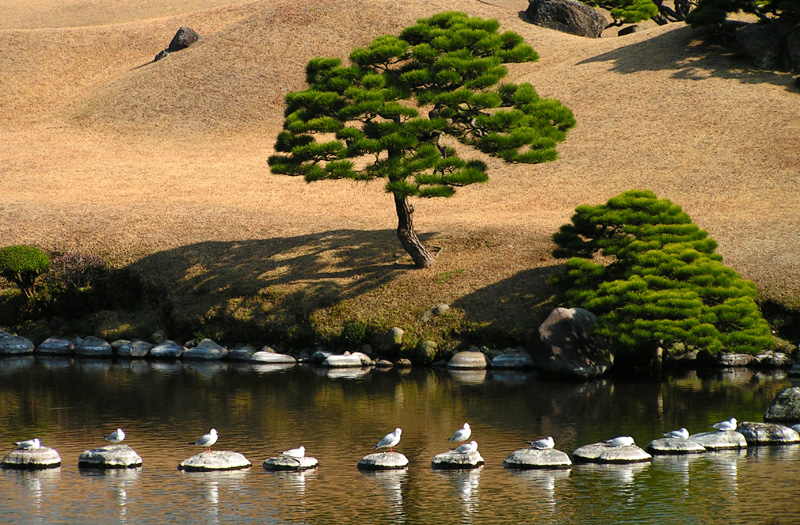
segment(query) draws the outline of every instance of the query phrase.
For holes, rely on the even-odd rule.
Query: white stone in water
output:
[[[306,456],[298,458],[284,455],[283,455],[267,459],[263,464],[263,468],[267,470],[296,470],[296,471],[316,468],[318,465],[318,460],[315,458]]]
[[[107,468],[111,469],[116,468],[132,468],[142,466],[142,458],[131,448],[127,445],[121,444],[116,445],[112,445],[84,451],[80,456],[78,462],[79,467]]]
[[[701,444],[691,439],[673,438],[661,438],[651,441],[646,447],[648,452],[655,455],[664,454],[688,454],[705,452],[706,448]]]
[[[226,348],[209,339],[204,339],[196,346],[182,353],[182,358],[186,360],[220,360],[228,357],[229,352]]]
[[[461,453],[451,450],[434,456],[432,463],[432,468],[453,469],[461,469],[476,468],[484,464],[484,460],[478,451],[466,453]]]
[[[36,449],[15,449],[8,453],[0,462],[0,466],[6,468],[29,469],[42,469],[59,467],[61,464],[61,458],[57,451],[49,447],[41,446]]]
[[[74,346],[69,339],[62,337],[49,337],[38,346],[35,351],[36,354],[49,355],[71,355],[74,351]]]
[[[504,467],[514,469],[555,469],[568,468],[573,464],[567,453],[554,449],[544,449],[524,448],[516,451],[509,455],[504,461]]]
[[[150,358],[159,359],[176,359],[184,353],[185,349],[184,347],[170,340],[168,340],[157,344],[151,348],[149,356]]]
[[[296,359],[292,356],[278,353],[263,351],[259,351],[252,354],[249,359],[250,362],[265,364],[296,364]]]
[[[454,355],[447,364],[448,368],[463,369],[485,369],[487,366],[486,356],[480,351],[463,351]]]
[[[407,467],[409,462],[407,458],[402,454],[394,452],[380,452],[367,455],[360,460],[357,467],[364,470],[384,470],[401,469]]]
[[[775,445],[800,443],[800,435],[796,430],[783,425],[770,423],[742,422],[737,427],[737,432],[741,433],[745,438],[748,445]]]
[[[338,368],[359,367],[363,366],[362,358],[357,355],[329,355],[321,364],[321,366],[329,368]]]
[[[89,336],[84,339],[75,347],[74,354],[77,356],[100,357],[107,357],[112,355],[113,350],[110,344],[104,340],[93,336]]]
[[[707,432],[691,435],[689,439],[699,443],[707,450],[721,450],[746,448],[747,444],[745,437],[738,431],[731,430],[729,431],[715,431]]]
[[[577,461],[582,461],[600,463],[630,463],[648,461],[652,459],[651,455],[636,445],[622,446],[611,446],[603,442],[583,446],[577,449],[573,453],[573,458]]]
[[[178,469],[188,471],[210,471],[233,470],[247,468],[251,466],[250,461],[243,455],[239,453],[231,451],[213,451],[211,452],[202,452],[191,457],[185,460],[179,464]]]

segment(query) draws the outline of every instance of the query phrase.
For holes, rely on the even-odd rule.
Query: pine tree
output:
[[[713,353],[721,351],[755,353],[773,345],[770,330],[756,303],[757,292],[754,283],[743,279],[733,270],[722,263],[722,257],[715,252],[717,245],[680,207],[647,191],[631,190],[611,199],[604,205],[577,207],[571,223],[563,226],[552,238],[559,247],[553,253],[559,257],[571,257],[566,264],[566,272],[553,281],[564,290],[567,301],[598,314],[596,334],[604,336],[612,346],[632,354],[649,354],[658,345],[669,346],[678,342],[699,347]]]
[[[498,21],[467,17],[464,13],[447,12],[422,20],[403,30],[399,36],[379,36],[368,47],[352,50],[348,67],[335,58],[314,58],[308,64],[306,72],[307,89],[287,94],[284,129],[277,137],[276,154],[268,159],[273,173],[304,177],[307,182],[329,179],[373,180],[379,178],[387,179],[385,190],[393,195],[398,220],[397,237],[418,268],[430,267],[435,261],[414,232],[412,198],[452,197],[456,188],[488,180],[486,164],[479,160],[463,160],[443,138],[448,135],[487,154],[512,162],[537,163],[556,159],[556,144],[565,139],[566,133],[576,123],[570,110],[555,100],[540,98],[530,83],[497,85],[507,74],[505,63],[536,61],[537,55],[514,31],[498,32]]]

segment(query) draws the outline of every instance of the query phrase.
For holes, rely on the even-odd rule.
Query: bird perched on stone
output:
[[[399,443],[401,436],[402,432],[401,428],[396,428],[394,432],[388,434],[378,442],[374,449],[383,448],[390,448],[390,452],[393,452],[393,447]]]
[[[17,448],[17,449],[28,450],[33,450],[38,449],[42,446],[39,438],[35,438],[19,442],[14,442]]]
[[[461,445],[454,450],[455,453],[465,454],[469,454],[477,451],[478,447],[477,441],[472,441]]]
[[[541,450],[552,449],[554,446],[554,441],[552,437],[548,436],[547,438],[541,439],[534,441],[527,441],[531,448]]]
[[[210,453],[210,447],[215,444],[218,438],[218,434],[216,430],[212,428],[208,433],[204,435],[195,442],[189,442],[189,444],[206,447],[206,451]]]
[[[463,427],[455,431],[453,435],[449,438],[447,440],[451,442],[463,442],[467,440],[471,435],[471,428],[468,423],[464,423]]]
[[[305,454],[305,446],[301,446],[296,448],[284,451],[282,454],[283,456],[295,458],[303,458]]]
[[[125,439],[126,435],[124,431],[120,428],[117,428],[115,431],[104,437],[104,439],[112,443],[120,443]]]
[[[682,428],[678,430],[673,430],[668,432],[664,432],[662,435],[668,438],[688,439],[689,433],[686,428]]]
[[[727,431],[736,430],[738,422],[735,418],[730,418],[730,420],[718,422],[710,426],[718,431]]]
[[[615,447],[630,446],[634,445],[634,439],[629,436],[622,436],[616,437],[605,441],[605,444],[609,446]]]

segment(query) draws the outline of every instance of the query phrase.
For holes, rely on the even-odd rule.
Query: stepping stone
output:
[[[74,353],[74,346],[71,340],[61,337],[49,337],[38,346],[34,352],[38,355],[70,355]]]
[[[706,448],[701,444],[691,439],[673,438],[661,438],[651,441],[647,446],[647,451],[652,454],[656,455],[661,454],[684,454],[701,453],[706,452]]]
[[[493,369],[524,369],[533,368],[534,365],[531,357],[527,352],[519,351],[517,352],[501,354],[492,359],[490,367]]]
[[[582,446],[573,452],[573,458],[577,461],[581,461],[599,463],[631,463],[648,461],[652,459],[651,455],[636,445],[622,446],[610,446],[602,442]]]
[[[740,422],[737,427],[737,431],[743,435],[748,445],[776,445],[800,443],[800,434],[791,428],[783,425],[770,423]]]
[[[113,353],[113,348],[107,341],[93,336],[88,336],[74,348],[74,355],[78,356],[95,357],[110,357]]]
[[[179,345],[171,340],[167,340],[152,347],[148,357],[156,359],[177,359],[184,353],[185,349],[182,345]]]
[[[707,432],[691,435],[689,439],[699,443],[707,450],[723,450],[745,448],[747,447],[747,442],[744,436],[740,432],[731,430],[732,431],[715,431]]]
[[[294,364],[298,361],[292,356],[278,353],[263,351],[258,351],[251,355],[248,360],[253,363],[266,364]]]
[[[485,354],[479,351],[463,351],[454,355],[447,364],[447,367],[453,369],[458,369],[477,370],[487,368],[487,362]]]
[[[559,469],[568,468],[573,464],[567,453],[554,449],[544,449],[524,448],[516,451],[509,455],[503,462],[504,467],[512,469]]]
[[[477,450],[469,453],[460,453],[453,450],[436,455],[432,461],[432,467],[442,469],[467,469],[476,468],[484,464],[484,459]]]
[[[321,364],[322,367],[331,368],[335,368],[362,367],[363,365],[361,357],[357,355],[329,355]]]
[[[318,460],[315,458],[306,456],[299,458],[284,455],[282,456],[272,457],[266,460],[263,464],[263,468],[270,471],[287,470],[291,470],[298,471],[316,468],[318,465]]]
[[[117,357],[136,358],[142,358],[148,355],[153,346],[152,344],[141,340],[136,340],[125,343],[121,346],[117,352]]]
[[[218,471],[242,469],[251,467],[250,461],[243,455],[239,453],[231,451],[214,451],[210,452],[202,452],[191,457],[185,460],[179,464],[178,469],[186,471]]]
[[[61,458],[57,451],[48,447],[41,446],[39,449],[15,449],[10,452],[0,461],[0,465],[4,468],[27,469],[45,469],[59,467],[61,464]]]
[[[402,469],[407,467],[409,462],[406,456],[402,454],[393,452],[380,452],[367,455],[361,459],[356,467],[363,470],[385,470]]]
[[[79,468],[106,468],[111,469],[140,467],[142,464],[142,458],[131,448],[127,445],[121,444],[116,445],[111,445],[84,451],[80,456],[78,462]]]
[[[185,360],[202,360],[211,361],[220,360],[228,357],[229,352],[226,348],[209,339],[203,339],[197,346],[183,352],[182,357]]]

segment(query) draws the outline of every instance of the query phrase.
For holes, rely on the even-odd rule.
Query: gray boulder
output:
[[[780,62],[781,52],[781,39],[776,29],[773,24],[767,24],[753,23],[747,25],[736,31],[735,36],[737,42],[748,56],[754,67],[761,69],[775,69],[783,66]]]
[[[447,367],[453,369],[459,369],[478,370],[487,368],[487,360],[485,355],[479,351],[463,351],[455,354],[448,362]]]
[[[719,365],[723,367],[741,367],[750,365],[755,357],[749,354],[725,353],[721,353],[715,357]]]
[[[794,363],[790,357],[786,354],[781,352],[775,352],[769,351],[755,356],[750,364],[751,367],[774,368],[790,368]]]
[[[796,431],[789,427],[783,425],[772,423],[742,422],[737,425],[737,432],[741,433],[745,438],[748,445],[775,445],[800,443],[800,435]]]
[[[603,442],[591,444],[582,446],[575,450],[572,455],[575,461],[580,461],[598,463],[631,463],[647,461],[653,459],[651,455],[636,445],[622,446],[611,446]]]
[[[35,351],[36,354],[47,355],[70,355],[74,353],[74,346],[69,339],[62,337],[49,337],[38,346]]]
[[[484,459],[477,450],[467,453],[460,453],[450,449],[450,451],[438,454],[432,459],[432,467],[438,469],[463,469],[476,468],[484,464]]]
[[[8,334],[3,334],[0,338],[0,356],[5,355],[25,355],[34,353],[35,346],[32,341],[24,337]]]
[[[237,344],[233,349],[229,350],[229,359],[232,361],[249,361],[256,352],[256,348],[251,345],[245,345]],[[269,348],[268,346],[263,348]]]
[[[320,365],[330,356],[337,355],[330,351],[322,349],[318,349],[310,356],[308,360],[309,364],[314,365]]]
[[[400,327],[393,327],[383,334],[378,336],[374,339],[375,350],[377,354],[390,358],[394,358],[398,356],[403,342],[404,332]]]
[[[202,452],[191,457],[185,460],[179,464],[178,469],[186,471],[211,471],[234,470],[251,467],[250,461],[243,455],[239,453],[231,451],[213,451],[211,452]]]
[[[196,346],[182,353],[182,358],[185,360],[202,360],[211,361],[224,359],[228,357],[228,350],[224,347],[209,339],[204,339]]]
[[[662,438],[651,441],[647,446],[646,451],[654,455],[673,455],[699,453],[706,452],[706,448],[698,442],[691,439],[671,438]]]
[[[249,361],[254,363],[269,364],[296,364],[297,360],[292,356],[278,353],[263,351],[264,350],[253,353],[250,357]]]
[[[600,377],[613,366],[613,354],[603,349],[603,340],[589,336],[592,326],[597,322],[597,317],[589,311],[579,308],[560,308],[555,308],[539,328],[541,346],[530,353],[535,365],[544,371],[584,379]]]
[[[607,20],[598,12],[584,3],[573,0],[531,0],[525,12],[528,21],[539,26],[575,35],[592,38],[599,38],[608,24]]]
[[[61,458],[57,451],[48,447],[42,446],[37,449],[14,449],[7,454],[0,462],[0,466],[4,468],[25,469],[35,470],[59,467],[61,464]]]
[[[80,344],[76,345],[74,351],[74,355],[78,356],[93,357],[111,357],[113,353],[112,345],[104,340],[93,336],[89,336],[81,340]]]
[[[554,449],[544,449],[524,448],[516,451],[506,457],[503,464],[505,468],[514,469],[565,469],[571,466],[572,462],[567,453]]]
[[[533,367],[533,361],[529,353],[523,350],[516,350],[512,349],[503,354],[498,355],[491,360],[490,368],[495,369],[527,369]]]
[[[153,347],[153,344],[140,340],[136,340],[129,342],[122,345],[117,352],[117,357],[141,358],[146,357]]]
[[[180,27],[174,36],[166,50],[169,53],[177,52],[186,48],[201,39],[200,35],[190,27]]]
[[[354,368],[356,367],[361,368],[363,365],[361,357],[357,355],[329,355],[320,365],[327,368]]]
[[[112,469],[119,468],[133,468],[142,466],[142,458],[131,448],[127,445],[119,444],[84,451],[79,457],[78,462],[78,467],[86,467]]]
[[[390,470],[406,468],[409,462],[406,456],[402,454],[394,452],[380,452],[367,455],[360,460],[357,465],[357,469],[368,470]]]
[[[171,340],[167,340],[152,347],[150,351],[149,357],[155,359],[177,359],[184,353],[185,349],[183,346],[178,344]]]
[[[427,340],[421,342],[415,347],[413,355],[414,361],[420,365],[425,366],[431,365],[436,359],[438,351],[438,346],[436,342]]]
[[[746,448],[748,443],[745,438],[740,432],[731,430],[729,431],[715,431],[707,432],[691,435],[689,439],[698,443],[703,446],[706,450],[724,450]]]
[[[268,458],[262,465],[264,469],[272,471],[286,471],[284,470],[297,471],[306,470],[318,467],[318,461],[316,458],[304,456],[300,458],[284,455]]]
[[[775,398],[767,409],[764,418],[768,422],[800,422],[800,387],[790,387],[781,391]]]

